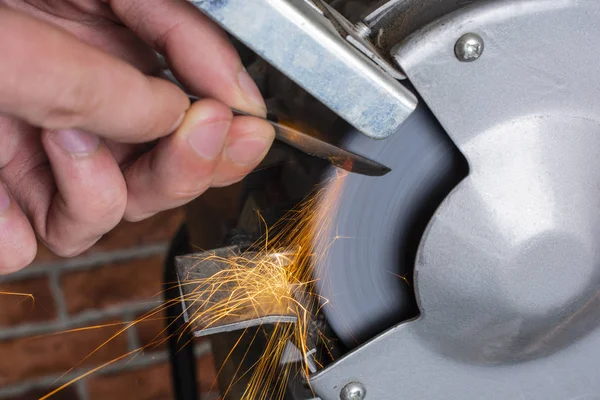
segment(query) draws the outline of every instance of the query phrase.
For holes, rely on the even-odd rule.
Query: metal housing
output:
[[[594,399],[600,392],[600,382],[597,378],[600,361],[600,268],[600,212],[600,62],[600,3],[594,1],[532,0],[520,1],[479,2],[431,24],[394,50],[398,63],[470,164],[470,175],[446,198],[432,219],[422,239],[415,267],[415,284],[421,317],[398,325],[363,345],[312,378],[312,385],[323,400],[338,400],[341,388],[350,382],[362,382],[369,400],[474,398],[479,399]],[[470,31],[483,39],[486,49],[478,59],[469,63],[459,61],[454,53],[456,41]]]

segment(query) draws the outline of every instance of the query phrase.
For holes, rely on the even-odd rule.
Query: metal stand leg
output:
[[[168,326],[167,334],[169,335],[168,344],[174,395],[176,400],[198,400],[199,398],[193,336],[190,331],[186,329],[185,323],[181,317],[181,304],[172,300],[179,298],[179,290],[175,284],[177,280],[174,261],[176,256],[190,253],[188,246],[189,241],[187,227],[183,225],[172,241],[165,263],[164,279],[163,284],[165,303],[173,304],[166,309],[167,318],[166,322]]]

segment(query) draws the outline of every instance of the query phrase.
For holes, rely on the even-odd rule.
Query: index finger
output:
[[[170,133],[189,105],[189,100],[179,88],[163,79],[148,77],[127,63],[82,42],[67,32],[50,24],[0,6],[0,53],[2,57],[0,64],[0,112],[15,116],[34,125],[51,130],[64,129],[77,129],[92,132],[109,139],[126,142],[145,142]]]
[[[244,68],[239,56],[226,36],[217,25],[212,22],[191,4],[184,0],[151,2],[143,0],[110,0],[111,7],[120,19],[152,47],[166,56],[179,80],[195,94],[219,100],[232,107],[263,116],[266,112],[264,101],[256,85]]]

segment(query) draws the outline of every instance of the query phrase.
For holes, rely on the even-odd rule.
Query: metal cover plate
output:
[[[337,114],[369,137],[382,139],[391,135],[416,107],[416,97],[401,84],[343,39],[323,15],[305,0],[191,0],[192,3],[267,61],[319,100]]]

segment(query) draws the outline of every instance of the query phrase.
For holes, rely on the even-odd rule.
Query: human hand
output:
[[[251,117],[233,117],[228,105],[255,114],[265,114],[264,102],[256,86],[244,69],[238,56],[224,34],[210,21],[184,0],[145,1],[141,0],[0,0],[0,273],[12,272],[29,264],[36,255],[36,237],[56,254],[68,257],[84,252],[122,219],[133,221],[144,219],[160,211],[186,204],[210,187],[234,183],[251,171],[265,155],[274,137],[273,129],[264,121]],[[194,94],[207,98],[190,105],[186,95],[173,84],[156,77],[160,69],[155,50],[164,55],[178,78]]]

